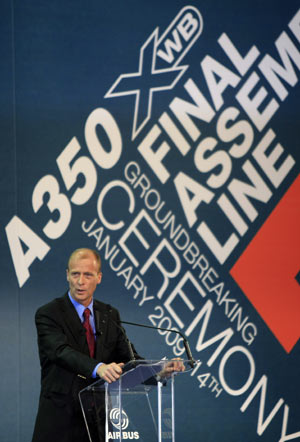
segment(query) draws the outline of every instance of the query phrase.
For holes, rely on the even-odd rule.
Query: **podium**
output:
[[[172,361],[165,360],[138,360],[127,363],[123,368],[123,372],[119,380],[109,384],[101,379],[80,391],[79,398],[89,437],[90,442],[104,442],[136,440],[140,442],[175,442],[175,421],[174,386],[176,375],[186,373],[191,369],[188,365],[189,361],[182,361],[186,368],[185,372],[177,372],[164,376],[164,368]]]

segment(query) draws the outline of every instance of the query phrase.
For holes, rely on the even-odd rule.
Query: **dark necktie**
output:
[[[83,316],[84,314],[84,320],[83,325],[86,331],[86,337],[89,349],[90,356],[93,358],[95,353],[95,340],[93,331],[89,320],[90,314],[91,313],[88,307],[84,311]]]

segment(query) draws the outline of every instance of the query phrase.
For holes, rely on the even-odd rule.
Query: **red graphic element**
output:
[[[284,348],[289,353],[297,342],[300,336],[300,287],[296,277],[299,272],[300,264],[300,174],[298,176],[247,248],[232,268],[230,273]]]

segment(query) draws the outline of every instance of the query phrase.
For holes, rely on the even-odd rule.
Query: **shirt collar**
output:
[[[84,306],[72,298],[72,297],[69,291],[68,294],[69,298],[76,310],[81,320],[83,319],[83,313],[86,308],[89,308],[92,318],[94,314],[93,309],[93,299],[91,302],[87,307]]]

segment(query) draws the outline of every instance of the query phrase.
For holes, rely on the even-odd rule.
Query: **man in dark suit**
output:
[[[102,277],[100,256],[95,251],[88,249],[77,249],[71,255],[68,263],[67,274],[67,279],[69,283],[69,290],[63,297],[55,299],[37,310],[36,317],[36,322],[41,370],[41,391],[39,405],[32,442],[85,442],[89,440],[78,398],[78,392],[100,378],[110,383],[118,379],[122,373],[123,365],[131,359],[125,337],[118,325],[120,319],[118,311],[110,306],[93,299],[94,292]],[[136,359],[140,359],[139,355],[134,351]]]

